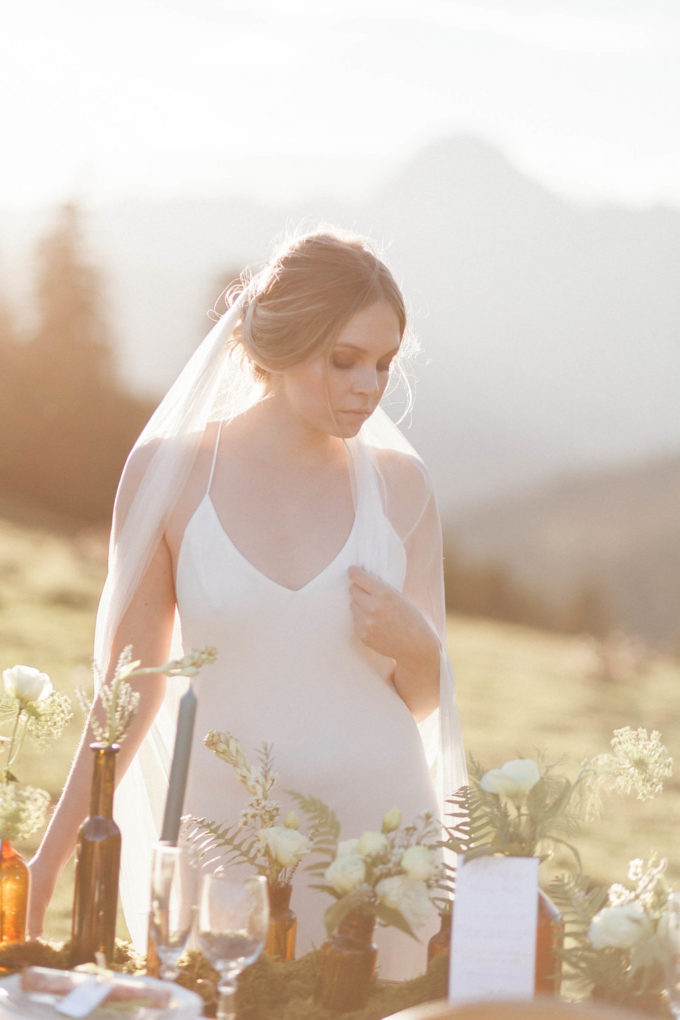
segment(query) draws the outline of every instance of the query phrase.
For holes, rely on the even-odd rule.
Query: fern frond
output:
[[[292,798],[303,813],[307,821],[307,835],[312,846],[312,852],[324,858],[332,859],[335,855],[340,832],[340,823],[335,813],[321,800],[313,796],[300,794],[294,791],[287,791],[288,795]],[[307,870],[311,870],[313,866],[308,866]]]
[[[207,860],[212,855],[219,854],[225,864],[247,864],[260,871],[262,866],[262,853],[260,844],[255,835],[237,825],[223,826],[207,819],[192,816],[186,828],[186,838],[196,850],[201,861]]]
[[[444,845],[456,853],[464,855],[474,851],[478,853],[488,846],[490,853],[492,847],[509,827],[509,817],[502,804],[494,797],[495,804],[480,788],[469,785],[461,787],[446,803],[450,808],[446,813],[449,823],[444,825],[445,835]]]

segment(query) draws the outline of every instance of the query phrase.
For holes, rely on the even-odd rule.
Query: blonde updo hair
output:
[[[230,295],[232,301],[242,290],[244,303],[242,318],[235,328],[232,342],[241,348],[259,378],[290,368],[320,350],[329,350],[343,327],[358,311],[382,300],[387,301],[398,318],[400,337],[404,336],[407,319],[403,296],[390,271],[363,238],[325,229],[298,237],[276,253],[259,273],[242,281],[241,287]]]

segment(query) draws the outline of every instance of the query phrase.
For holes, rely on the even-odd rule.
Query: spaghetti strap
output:
[[[205,493],[209,495],[212,483],[217,457],[223,422],[223,420],[220,420],[218,427],[212,459],[212,463]]]

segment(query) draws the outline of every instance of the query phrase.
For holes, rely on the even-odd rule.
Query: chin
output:
[[[331,434],[343,439],[353,438],[358,435],[363,424],[363,421],[354,424],[350,422],[336,427],[332,430]]]

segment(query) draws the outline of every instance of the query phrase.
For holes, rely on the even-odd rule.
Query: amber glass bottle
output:
[[[115,938],[121,842],[120,831],[112,816],[115,779],[115,757],[119,749],[118,745],[93,743],[94,763],[89,817],[83,822],[78,835],[73,916],[72,921],[72,965],[93,960],[96,952],[103,952],[108,962],[112,960]]]
[[[430,939],[428,943],[427,954],[427,960],[428,966],[435,957],[443,953],[449,953],[451,945],[452,913],[452,909],[450,906],[448,910],[440,912],[440,929]]]
[[[295,960],[295,953],[297,922],[296,916],[290,907],[290,903],[292,888],[290,884],[275,886],[268,884],[268,892],[270,915],[267,939],[265,945],[265,952],[271,957],[287,961]]]
[[[564,925],[560,913],[546,894],[539,889],[537,924],[535,980],[535,994],[559,995],[561,983],[561,962],[560,953],[564,939]]]
[[[352,911],[343,920],[335,933],[322,944],[319,975],[315,991],[315,1000],[328,1009],[344,1012],[362,1008],[365,1004],[371,989],[378,950],[372,941],[376,918],[371,912]]]
[[[0,946],[15,942],[25,941],[26,918],[29,886],[29,872],[24,860],[8,840],[0,840]]]

